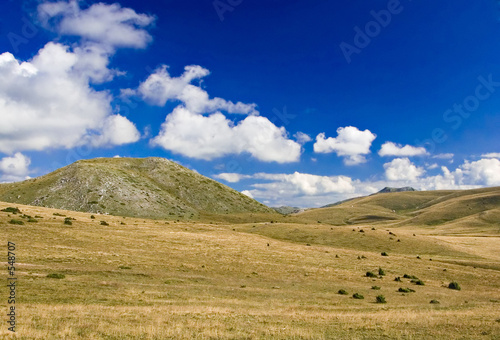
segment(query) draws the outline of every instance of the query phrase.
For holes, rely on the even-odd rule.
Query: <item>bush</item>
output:
[[[59,213],[58,213],[53,213],[54,216],[59,216],[64,217],[67,216]]]
[[[109,226],[109,225],[110,224],[105,221],[100,221],[100,225]]]
[[[415,292],[416,291],[410,288],[404,288],[400,287],[398,290],[398,292],[405,293]]]
[[[343,289],[340,289],[338,292],[338,294],[343,295],[348,295],[348,292]]]
[[[386,252],[382,252],[381,255],[384,256],[388,256],[388,253]]]
[[[437,300],[434,299],[429,302],[432,304],[439,304],[441,303]]]
[[[72,225],[72,219],[70,217],[66,217],[64,221],[64,224],[67,225]]]
[[[378,271],[379,275],[382,276],[386,275],[384,270],[381,268],[379,268]]]
[[[95,216],[93,215],[90,216],[91,219],[95,219]]]
[[[129,269],[133,269],[131,267],[127,266],[119,266],[119,269],[128,270]]]
[[[20,225],[24,225],[24,222],[20,220],[12,219],[8,222],[11,224]]]
[[[378,286],[372,286],[371,289],[374,290],[379,290],[382,288]]]
[[[403,277],[404,278],[409,279],[418,280],[418,277],[417,277],[413,275],[404,274]]]
[[[364,296],[358,293],[354,293],[353,296],[354,299],[364,299]]]
[[[60,279],[64,279],[65,277],[65,275],[64,274],[56,273],[51,273],[46,276],[47,278]]]
[[[33,223],[37,223],[38,221],[38,220],[33,218],[29,218],[27,222]]]
[[[386,303],[386,300],[384,296],[382,295],[378,295],[376,298],[376,303]]]
[[[461,290],[461,289],[460,285],[456,282],[451,282],[448,286],[449,289],[460,290]]]
[[[399,282],[401,282],[402,281],[400,277],[396,277],[394,280],[394,281]]]
[[[15,207],[8,207],[6,208],[1,210],[2,212],[6,212],[16,214],[20,213],[19,214],[22,212],[17,208]]]
[[[370,271],[366,272],[366,277],[370,277],[374,278],[378,276],[377,275]]]
[[[417,280],[413,279],[415,280],[411,280],[411,282],[416,284],[417,285],[424,286],[425,284],[422,280],[418,279]]]

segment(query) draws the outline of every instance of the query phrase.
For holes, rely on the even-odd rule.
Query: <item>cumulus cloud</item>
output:
[[[29,178],[29,166],[31,162],[29,158],[22,154],[18,152],[13,155],[13,156],[0,159],[0,181],[5,182],[11,182],[20,181]]]
[[[253,199],[254,198],[251,192],[247,190],[243,190],[241,193]]]
[[[125,47],[134,48],[144,48],[152,41],[152,37],[144,28],[154,23],[155,17],[144,14],[139,14],[129,8],[123,8],[117,3],[113,4],[97,3],[85,9],[81,9],[78,0],[69,0],[71,1],[46,2],[39,5],[38,10],[38,17],[41,23],[45,28],[54,30],[62,35],[75,36],[81,37],[85,41],[94,42],[112,48],[121,48]]]
[[[384,164],[385,175],[388,180],[396,181],[400,180],[413,181],[422,175],[425,171],[424,169],[416,166],[407,158],[397,158],[392,161],[388,163]]]
[[[117,145],[137,141],[138,133],[132,123],[122,116],[113,115],[110,103],[113,97],[106,91],[96,91],[89,84],[93,76],[84,68],[79,68],[80,54],[70,51],[68,47],[57,43],[47,43],[31,61],[20,62],[10,53],[0,54],[0,114],[2,121],[0,128],[0,152],[7,153],[26,150],[42,150],[50,148],[70,148],[84,144],[91,144],[95,146]],[[119,127],[127,127],[124,131],[116,132]]]
[[[160,146],[167,150],[194,158],[209,160],[231,154],[248,153],[261,161],[282,163],[299,161],[302,146],[288,138],[285,128],[279,128],[270,122],[267,118],[258,116],[248,116],[243,120],[236,124],[226,118],[222,113],[218,112],[205,116],[195,113],[182,106],[178,106],[167,117],[161,128],[159,135],[152,140],[152,144]]]
[[[483,159],[473,162],[465,162],[460,168],[463,173],[463,177],[465,177],[468,182],[475,184],[490,186],[496,186],[500,185],[500,160],[495,158],[491,158],[489,159]]]
[[[399,144],[396,144],[392,142],[385,142],[382,146],[378,153],[380,157],[381,156],[396,156],[400,157],[405,156],[421,156],[429,154],[424,147],[416,147],[408,145],[403,146]]]
[[[295,134],[294,135],[295,138],[297,142],[298,143],[302,145],[311,141],[312,141],[312,138],[308,135],[300,131]]]
[[[316,142],[314,145],[314,151],[317,153],[329,153],[334,152],[339,156],[344,157],[344,163],[347,165],[356,165],[366,162],[365,155],[369,154],[371,145],[376,136],[367,129],[361,132],[358,128],[351,126],[347,127],[341,127],[337,129],[338,136],[335,138],[332,137],[326,138],[324,133],[320,133],[316,138]]]
[[[500,153],[488,153],[481,155],[481,157],[488,158],[500,158]]]
[[[164,106],[169,101],[179,101],[191,112],[200,114],[211,113],[221,110],[230,113],[237,114],[258,115],[256,108],[256,104],[245,104],[241,102],[234,103],[217,97],[210,99],[208,93],[199,86],[190,83],[196,80],[200,80],[211,73],[206,69],[196,65],[186,66],[183,74],[178,77],[171,77],[165,65],[159,68],[144,81],[139,86],[138,93],[142,98],[151,104],[159,106]]]

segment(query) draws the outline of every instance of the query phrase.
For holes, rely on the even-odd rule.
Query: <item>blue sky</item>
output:
[[[99,157],[139,157],[156,156],[169,158],[270,205],[319,206],[350,197],[369,194],[388,186],[413,186],[420,190],[459,189],[500,185],[500,20],[500,5],[495,0],[467,1],[350,1],[341,4],[329,1],[242,0],[190,1],[3,1],[0,18],[0,143],[0,181],[7,182],[42,175],[79,159]]]

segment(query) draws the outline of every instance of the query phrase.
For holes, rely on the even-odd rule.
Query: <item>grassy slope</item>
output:
[[[0,212],[0,242],[14,241],[17,246],[19,328],[15,338],[24,339],[325,339],[339,338],[360,339],[494,339],[500,337],[500,272],[497,248],[498,237],[467,238],[468,244],[455,237],[422,235],[417,227],[387,229],[398,236],[389,234],[385,227],[365,228],[363,233],[351,226],[304,225],[287,223],[219,224],[184,222],[179,223],[98,215],[94,221],[88,213],[61,211],[38,207],[18,206],[25,214],[41,216],[39,222],[16,226],[6,222],[19,216]],[[310,235],[318,239],[308,247],[308,239],[278,240],[257,233],[277,237],[287,231]],[[416,286],[406,279],[396,283],[393,278],[406,273],[417,276],[425,282],[425,286]],[[381,278],[368,278],[363,275],[369,270],[376,272],[381,266],[387,275]],[[462,285],[462,291],[453,291],[442,286],[454,280]],[[55,212],[75,218],[71,226],[63,224],[64,216],[53,216]],[[60,280],[46,278],[48,273],[63,273],[67,278]],[[386,296],[387,304],[375,304],[375,295]],[[410,287],[417,292],[404,294],[396,292],[401,287]],[[351,299],[353,292],[364,294],[365,300]],[[0,338],[7,338],[6,327],[1,327]],[[346,296],[336,294],[340,288],[351,293]],[[6,311],[6,299],[1,299],[0,308]],[[389,256],[380,256],[380,249],[388,250]],[[440,305],[428,304],[431,299],[440,300]],[[106,220],[110,226],[99,225],[99,220]],[[0,279],[5,281],[6,271],[2,270]],[[13,205],[0,202],[0,208]],[[381,290],[371,290],[375,284]]]
[[[500,187],[460,191],[438,191],[416,192],[384,193],[355,199],[332,207],[309,210],[294,216],[303,221],[317,221],[337,225],[392,223],[399,226],[411,225],[428,227],[445,226],[449,228],[467,227],[476,228],[478,232],[493,228],[498,230],[500,226]]]
[[[92,160],[80,161],[41,177],[18,183],[0,185],[0,200],[9,202],[96,213],[108,213],[113,215],[158,218],[183,218],[196,219],[205,214],[221,215],[239,213],[243,214],[250,213],[270,214],[267,219],[278,215],[273,210],[226,186],[165,159],[157,158],[134,159],[130,158],[120,158],[114,159],[102,158]]]

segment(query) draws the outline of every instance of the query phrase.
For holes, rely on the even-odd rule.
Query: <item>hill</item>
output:
[[[323,208],[311,209],[293,216],[303,221],[318,221],[335,225],[347,225],[388,223],[395,226],[406,226],[410,225],[430,227],[442,226],[447,228],[457,227],[475,228],[479,231],[494,227],[500,227],[500,187],[466,190],[412,191],[390,192],[374,194],[370,196],[352,199],[336,205]]]
[[[224,185],[186,168],[174,162],[161,158],[101,158],[89,160],[82,160],[43,176],[21,182],[0,185],[0,201],[86,212],[149,218],[184,218],[195,219],[204,216],[251,214],[278,215],[276,212],[262,204]]]

